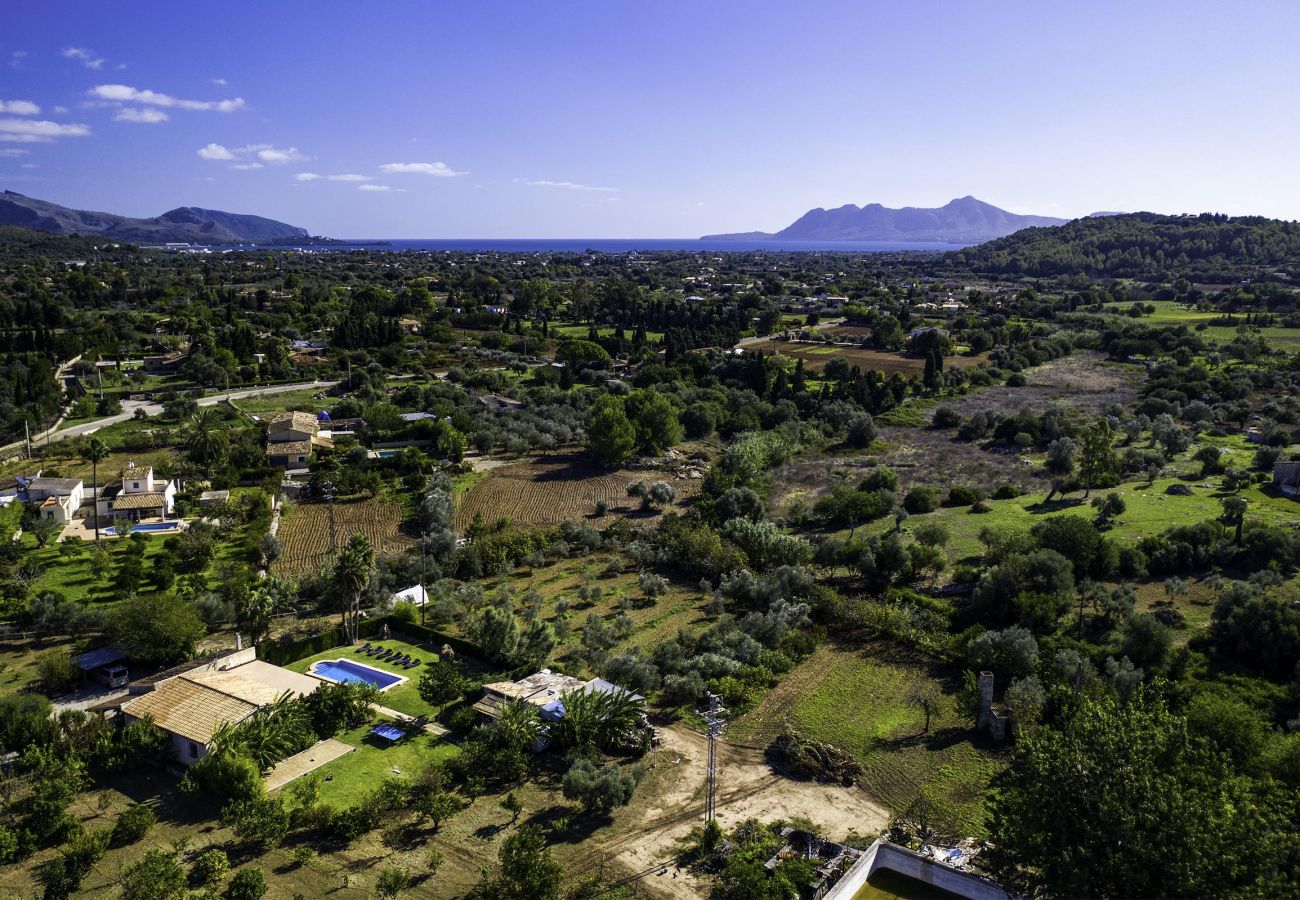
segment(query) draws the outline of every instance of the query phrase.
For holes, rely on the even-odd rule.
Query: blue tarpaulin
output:
[[[405,732],[396,726],[385,724],[376,726],[371,729],[372,733],[391,742],[395,742],[405,737]]]

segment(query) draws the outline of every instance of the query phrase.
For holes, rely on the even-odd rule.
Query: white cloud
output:
[[[211,143],[199,149],[196,153],[202,158],[208,160],[230,160],[235,158],[235,154],[229,149],[222,145],[215,143]]]
[[[84,124],[60,123],[44,120],[20,119],[0,119],[0,141],[32,143],[41,142],[49,142],[62,137],[76,137],[90,135],[90,128]]]
[[[52,109],[55,114],[63,115],[69,112],[69,108],[62,106],[57,106]]]
[[[124,103],[128,102],[161,107],[200,111],[232,112],[243,108],[245,103],[242,98],[208,101],[189,100],[150,90],[143,90],[120,84],[105,84],[96,86],[89,91],[91,97],[112,103]]]
[[[35,169],[39,168],[38,164],[32,163],[26,163],[21,166],[24,169]]]
[[[170,117],[164,112],[157,109],[126,107],[119,110],[115,117],[116,121],[150,124],[154,124],[168,121]]]
[[[23,50],[16,50],[11,53],[8,64],[11,69],[20,69],[23,64],[23,60],[29,55],[27,51]]]
[[[309,158],[293,147],[280,149],[268,144],[252,144],[232,148],[213,142],[196,151],[201,158],[216,161],[243,160],[230,168],[241,170],[250,170],[264,168],[264,163],[276,165],[305,160]]]
[[[88,69],[97,70],[101,68],[107,60],[97,56],[93,51],[88,48],[76,47],[69,47],[62,50],[61,54],[62,58],[78,60]]]
[[[358,190],[370,192],[404,192],[405,189],[400,189],[394,188],[388,185],[378,184],[362,184],[358,186]]]
[[[16,100],[8,101],[0,100],[0,113],[7,113],[17,115],[37,115],[41,112],[41,108],[34,102],[22,100]]]
[[[211,83],[217,86],[226,86],[229,82],[224,78],[217,77],[210,79],[210,83]]]
[[[388,163],[380,166],[380,170],[388,173],[421,174],[439,177],[451,177],[465,175],[469,172],[455,171],[442,162],[435,162],[431,163]]]
[[[294,147],[280,149],[273,147],[267,147],[256,151],[257,157],[264,162],[278,165],[290,162],[302,161],[309,158],[302,154]]]
[[[17,158],[29,154],[29,150],[21,148],[0,148],[0,158]]]
[[[540,180],[533,180],[524,182],[531,186],[557,188],[579,191],[594,192],[616,193],[620,190],[614,187],[594,186],[568,181]]]
[[[308,172],[304,172],[295,174],[295,179],[300,182],[307,182],[319,180],[325,180],[337,182],[367,182],[373,180],[368,176],[357,174],[344,174],[324,175]]]

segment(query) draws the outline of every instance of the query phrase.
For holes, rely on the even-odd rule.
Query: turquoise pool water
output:
[[[402,676],[391,674],[378,669],[348,660],[341,660],[318,661],[311,666],[311,673],[331,681],[340,682],[369,683],[381,691],[404,680]]]
[[[159,522],[155,523],[149,523],[133,524],[130,529],[131,532],[151,533],[173,531],[178,530],[178,524],[174,522]],[[116,527],[108,527],[100,530],[104,533],[113,534],[117,534]]]

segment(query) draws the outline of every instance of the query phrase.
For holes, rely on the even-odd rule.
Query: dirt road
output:
[[[628,828],[586,847],[593,868],[603,863],[629,874],[646,873],[638,883],[651,896],[667,898],[698,898],[707,895],[708,884],[673,864],[677,841],[703,822],[707,740],[697,733],[676,725],[661,730],[662,740],[654,769],[646,776],[642,789],[646,798]],[[862,835],[873,835],[885,829],[889,812],[871,801],[861,789],[792,780],[775,773],[766,763],[761,752],[723,742],[719,744],[718,822],[725,830],[748,818],[769,821],[780,818],[803,817],[822,827],[827,838],[843,839],[851,829]]]

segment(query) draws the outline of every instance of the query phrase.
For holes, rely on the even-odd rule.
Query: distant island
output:
[[[0,196],[0,224],[14,225],[59,234],[100,236],[121,242],[151,244],[182,243],[219,245],[252,242],[282,243],[295,242],[330,243],[328,239],[312,238],[306,229],[263,217],[192,207],[179,207],[154,218],[134,218],[108,213],[73,209],[6,190]]]
[[[1005,236],[1025,228],[1062,225],[1067,219],[1042,216],[1014,214],[970,196],[953,200],[938,209],[907,207],[893,210],[875,202],[861,207],[851,204],[830,210],[816,208],[806,213],[791,225],[775,233],[756,231],[740,233],[704,235],[701,240],[727,240],[919,242],[976,243]]]

